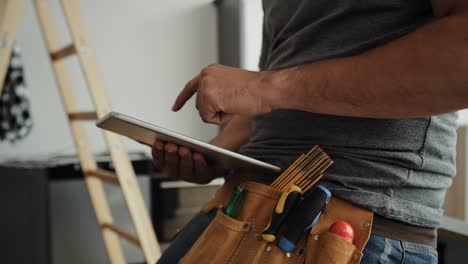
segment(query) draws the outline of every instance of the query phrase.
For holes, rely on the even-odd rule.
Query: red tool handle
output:
[[[344,221],[338,221],[334,223],[329,227],[329,232],[339,236],[343,238],[348,241],[348,242],[353,243],[354,235],[354,230],[353,228],[348,222]]]

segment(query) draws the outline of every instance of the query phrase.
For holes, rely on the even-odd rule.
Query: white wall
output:
[[[193,99],[180,113],[172,113],[170,107],[176,96],[186,82],[208,64],[217,62],[217,42],[216,9],[211,0],[167,0],[163,1],[143,0],[136,1],[122,0],[79,0],[81,14],[105,84],[114,109],[147,121],[152,122],[203,140],[209,140],[218,131],[215,126],[202,123],[193,107]],[[33,116],[35,124],[32,134],[24,140],[13,145],[9,143],[0,143],[0,159],[11,158],[34,158],[57,154],[74,153],[73,144],[59,96],[31,0],[27,6],[16,40],[22,47],[27,81],[31,94]],[[75,91],[84,110],[90,110],[91,106],[76,58],[67,59],[70,66]],[[63,17],[59,16],[59,5],[57,0],[48,0],[53,4],[64,45],[70,42]],[[95,129],[89,129],[94,151],[99,152],[105,150]],[[130,150],[147,150],[141,146],[126,140]]]
[[[465,125],[463,126],[468,126],[468,109],[464,109],[466,110],[462,110],[458,112],[459,114],[458,123],[460,126]]]
[[[263,19],[262,0],[240,0],[240,7],[241,11],[240,16],[240,54],[241,52],[240,62],[241,68],[252,70],[258,70],[258,65],[261,52],[262,40]]]

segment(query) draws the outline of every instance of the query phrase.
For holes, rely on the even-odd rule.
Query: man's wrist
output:
[[[284,91],[284,86],[285,80],[283,79],[288,76],[281,70],[279,71],[263,71],[259,72],[258,77],[254,86],[256,93],[256,98],[259,98],[262,105],[262,109],[264,109],[264,112],[270,112],[276,109],[283,108],[284,104],[284,100],[283,96],[287,96]]]
[[[268,71],[260,72],[261,76],[261,80],[259,85],[259,89],[264,92],[264,99],[268,105],[272,110],[279,109],[291,109],[315,112],[323,92],[327,87],[329,75],[327,70],[328,64],[320,62],[302,65],[275,71]]]

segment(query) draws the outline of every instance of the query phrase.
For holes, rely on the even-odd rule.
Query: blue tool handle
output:
[[[331,198],[331,193],[328,189],[321,185],[317,185],[316,187],[308,191],[304,196],[304,200],[299,204],[286,221],[286,230],[278,242],[278,246],[282,249],[287,252],[293,251],[304,232],[313,227],[317,222],[323,210]]]

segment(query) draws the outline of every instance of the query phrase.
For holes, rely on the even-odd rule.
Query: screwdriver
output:
[[[299,204],[286,221],[286,229],[278,242],[278,246],[282,249],[287,252],[293,251],[304,232],[313,227],[318,220],[323,210],[330,200],[331,198],[331,192],[325,187],[321,185],[317,185],[317,186],[304,194],[304,200]]]
[[[292,184],[288,188],[285,192],[283,192],[281,196],[276,205],[275,209],[272,214],[272,216],[268,225],[264,230],[262,234],[263,239],[268,242],[273,242],[276,238],[276,234],[281,225],[292,210],[295,206],[297,202],[300,198],[302,194],[302,189],[296,185]]]
[[[230,199],[224,211],[225,214],[230,217],[235,219],[238,215],[240,210],[239,211],[242,202],[246,193],[246,190],[238,185],[237,185],[233,193],[232,194]]]

